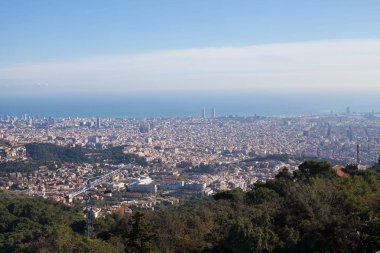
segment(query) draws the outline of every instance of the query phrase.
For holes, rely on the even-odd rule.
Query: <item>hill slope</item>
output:
[[[300,170],[292,175],[286,170],[280,172],[275,179],[264,183],[257,183],[251,191],[245,193],[240,190],[233,190],[216,194],[213,199],[207,199],[188,202],[182,205],[144,213],[135,212],[133,216],[129,215],[114,214],[101,219],[95,221],[95,239],[84,238],[84,224],[83,215],[79,210],[65,207],[59,204],[40,199],[31,199],[20,196],[5,197],[0,196],[0,252],[240,252],[375,252],[380,249],[380,173],[370,170],[355,173],[348,178],[337,178],[328,162],[308,161],[300,165]]]

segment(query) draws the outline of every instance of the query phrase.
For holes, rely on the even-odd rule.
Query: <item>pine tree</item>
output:
[[[133,215],[131,223],[132,229],[128,236],[126,244],[126,252],[131,253],[150,252],[154,252],[155,246],[156,234],[152,230],[152,229],[146,221],[145,216],[142,212],[137,212]]]

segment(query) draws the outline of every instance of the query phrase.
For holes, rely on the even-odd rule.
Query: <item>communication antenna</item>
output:
[[[73,199],[74,198],[79,195],[84,193],[85,194],[84,198],[85,200],[86,216],[86,221],[87,235],[89,238],[93,238],[93,209],[91,191],[97,186],[107,181],[111,180],[113,176],[119,173],[123,170],[132,165],[134,165],[134,162],[128,163],[125,167],[114,170],[106,174],[89,179],[87,181],[83,186],[73,191],[73,192],[66,196],[67,202],[71,203]]]
[[[356,145],[357,153],[357,164],[360,164],[360,148],[359,144]]]

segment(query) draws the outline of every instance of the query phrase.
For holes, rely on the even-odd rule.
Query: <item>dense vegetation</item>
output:
[[[105,161],[109,163],[116,164],[124,163],[125,164],[134,161],[137,163],[142,165],[146,165],[146,160],[143,158],[133,154],[127,154],[123,153],[123,150],[125,146],[116,146],[118,147],[114,147],[102,150],[88,150],[86,151],[87,157],[87,161],[90,162],[103,162]]]
[[[78,209],[68,208],[66,205],[57,203],[39,198],[29,198],[10,192],[0,192],[0,253],[19,252],[85,252],[83,251],[94,252],[107,252],[107,243],[97,240],[91,240],[91,244],[86,237],[74,232],[73,228],[79,231],[84,224],[83,217]]]
[[[69,162],[86,162],[85,149],[78,147],[71,148],[59,146],[57,145],[45,143],[31,143],[25,145],[28,155],[34,160],[46,161]]]
[[[95,226],[95,239],[84,238],[84,222],[80,211],[44,200],[33,201],[29,199],[11,198],[0,198],[0,212],[1,252],[182,252],[375,252],[380,249],[380,173],[370,170],[357,172],[346,178],[339,178],[332,171],[330,164],[318,161],[308,161],[300,165],[300,169],[293,176],[285,169],[279,173],[275,179],[257,183],[254,188],[246,193],[240,190],[233,190],[216,194],[214,198],[189,202],[180,206],[165,208],[152,212],[141,213],[137,212],[132,216],[128,215],[115,214],[102,219],[97,219]]]
[[[137,162],[144,163],[144,159],[132,154],[124,154],[123,152],[124,146],[113,147],[108,149],[100,150],[96,150],[79,147],[70,148],[68,147],[64,147],[52,144],[42,143],[32,143],[25,146],[28,154],[33,160],[40,161],[72,162],[77,163],[81,163],[86,162],[90,163],[99,162],[106,162],[116,164],[124,163],[128,163],[133,160]]]
[[[54,164],[67,163],[100,163],[105,162],[114,164],[127,163],[134,161],[139,164],[145,165],[146,163],[145,159],[132,154],[124,154],[123,151],[124,146],[120,146],[102,150],[97,150],[87,149],[80,147],[68,148],[70,147],[64,147],[52,144],[42,143],[33,143],[25,145],[27,153],[31,160],[23,161],[1,162],[0,165],[0,172],[31,172],[38,169],[41,166],[46,166],[49,168],[53,168]]]

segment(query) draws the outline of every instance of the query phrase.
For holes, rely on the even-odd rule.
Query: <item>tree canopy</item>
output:
[[[84,234],[84,221],[83,214],[80,210],[42,199],[32,199],[17,195],[7,196],[4,192],[0,200],[0,252],[205,252],[371,252],[375,252],[380,249],[380,173],[372,170],[360,171],[346,178],[341,178],[330,173],[331,166],[327,163],[316,161],[307,161],[300,166],[300,171],[292,175],[283,169],[275,179],[257,183],[250,191],[233,190],[219,193],[212,198],[183,203],[182,205],[162,208],[153,212],[137,212],[132,215],[114,214],[95,220],[95,239],[87,239]]]
[[[126,154],[123,152],[124,146],[119,146],[101,150],[95,150],[78,147],[65,147],[47,143],[31,143],[25,145],[27,153],[30,159],[25,161],[20,161],[0,162],[0,172],[32,172],[36,170],[41,166],[46,166],[52,169],[54,164],[69,163],[100,163],[105,162],[113,164],[119,164],[123,163],[126,164],[132,161],[142,165],[146,164],[145,158],[132,154]]]

